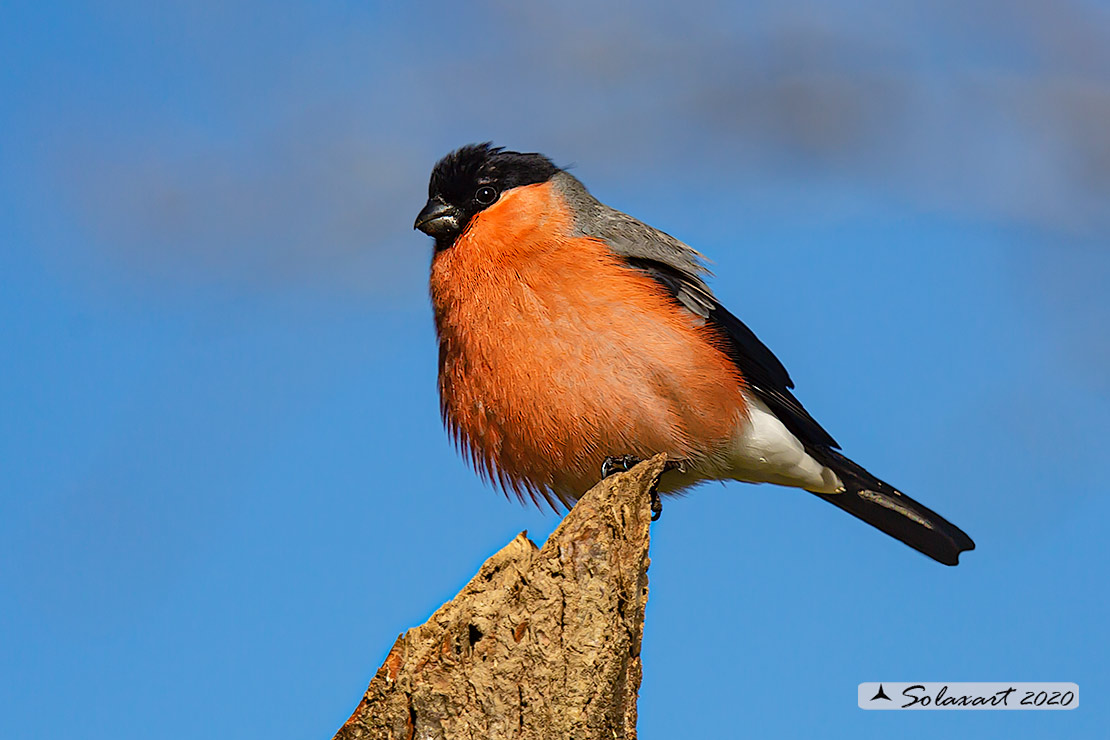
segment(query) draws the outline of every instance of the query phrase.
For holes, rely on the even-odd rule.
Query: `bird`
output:
[[[809,492],[945,565],[957,565],[961,552],[975,549],[973,540],[959,528],[846,457],[835,439],[811,416],[793,394],[794,382],[781,362],[751,329],[722,305],[708,285],[706,257],[683,242],[597,200],[576,177],[543,154],[513,151],[487,143],[465,145],[437,161],[429,178],[428,198],[413,227],[434,238],[429,285],[439,351],[438,387],[442,417],[449,435],[480,476],[521,499],[568,508],[615,467],[665,453],[672,469],[659,480],[658,493],[678,493],[704,482],[734,480],[798,488]]]

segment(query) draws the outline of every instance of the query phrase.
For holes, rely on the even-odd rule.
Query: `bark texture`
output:
[[[636,698],[641,679],[640,645],[646,600],[650,525],[649,492],[663,470],[664,458],[660,456],[600,483],[580,500],[540,550],[522,533],[489,559],[470,582],[424,624],[399,636],[354,713],[335,736],[336,740],[415,740],[479,738],[610,740],[636,737]]]

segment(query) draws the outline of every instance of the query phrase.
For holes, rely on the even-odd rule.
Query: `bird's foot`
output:
[[[601,469],[602,479],[607,478],[618,472],[626,472],[642,461],[631,455],[608,456],[604,461]],[[660,495],[657,491],[657,481],[649,490],[650,498],[651,521],[657,521],[661,516],[663,507]],[[665,465],[664,472],[672,470],[686,471],[685,460],[668,460]]]
[[[607,478],[619,472],[626,472],[642,461],[631,455],[617,455],[606,457],[602,464],[601,471],[602,479]]]

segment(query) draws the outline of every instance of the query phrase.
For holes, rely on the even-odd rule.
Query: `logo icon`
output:
[[[888,701],[892,701],[890,697],[885,693],[882,682],[880,684],[877,692],[871,699],[871,701],[882,699]]]

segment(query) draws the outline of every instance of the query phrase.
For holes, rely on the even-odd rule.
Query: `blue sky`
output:
[[[64,731],[84,737],[328,737],[351,712],[397,633],[422,621],[520,529],[541,542],[559,519],[508,501],[467,470],[441,431],[435,394],[435,346],[425,287],[430,240],[410,229],[434,161],[456,145],[482,140],[550,154],[606,201],[685,240],[714,259],[715,291],[788,365],[802,400],[854,458],[965,528],[979,545],[956,570],[939,566],[798,491],[728,484],[669,501],[654,533],[640,712],[640,737],[707,736],[1099,737],[1108,723],[1107,462],[1110,379],[1110,12],[1093,2],[844,3],[639,4],[590,10],[588,3],[394,6],[346,3],[7,3],[0,11],[0,374],[0,737],[32,738]],[[1082,708],[1068,713],[874,713],[855,708],[855,685],[868,680],[1077,681]]]

